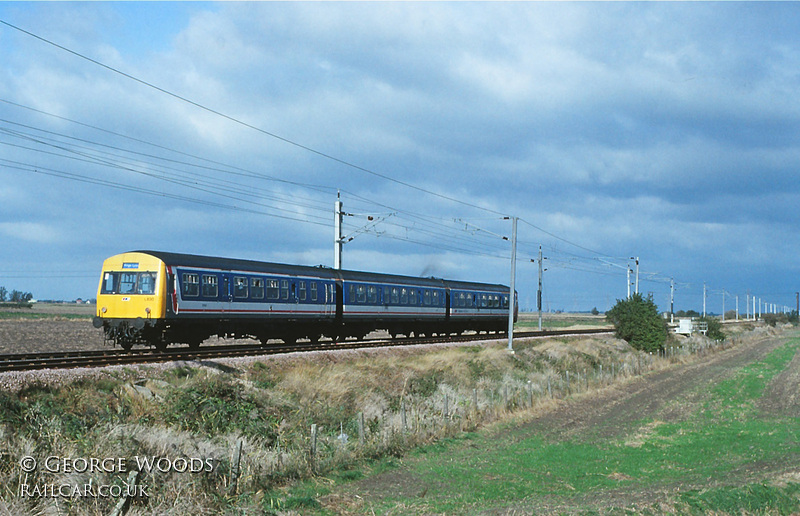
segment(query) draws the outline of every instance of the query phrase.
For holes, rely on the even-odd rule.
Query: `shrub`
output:
[[[722,331],[722,323],[718,319],[714,318],[707,317],[703,318],[701,316],[700,321],[703,321],[707,323],[707,332],[706,336],[711,339],[721,342],[726,339],[726,335]]]
[[[614,325],[617,337],[627,341],[633,348],[649,352],[656,352],[662,349],[668,335],[666,323],[661,317],[656,306],[651,297],[645,298],[640,294],[635,294],[625,300],[618,300],[614,307],[605,314],[608,320]]]

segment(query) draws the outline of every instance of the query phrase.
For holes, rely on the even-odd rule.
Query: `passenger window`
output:
[[[200,288],[199,285],[199,275],[190,273],[182,273],[182,295],[186,297],[195,297],[199,295]]]
[[[408,290],[404,288],[402,288],[400,292],[400,303],[404,305],[407,305],[409,300],[408,299]]]
[[[202,289],[202,293],[203,297],[207,297],[214,298],[218,297],[218,279],[216,275],[203,275]]]
[[[482,294],[481,297],[481,304],[480,306],[485,308],[486,307],[488,306],[488,301],[487,296],[486,294]]]
[[[245,277],[234,277],[234,298],[248,298],[248,279]]]
[[[267,298],[271,300],[275,300],[279,299],[279,284],[278,280],[267,280]]]
[[[509,307],[509,297],[507,296],[503,296],[502,301],[502,307],[506,309]]]
[[[368,287],[368,302],[371,304],[377,304],[378,300],[377,289],[375,286],[372,286]]]
[[[289,298],[289,281],[287,280],[281,280],[281,296],[282,300],[288,300]]]
[[[310,285],[311,301],[315,303],[318,299],[318,289],[317,282],[311,282]]]
[[[366,303],[367,298],[366,293],[366,287],[363,285],[359,285],[357,288],[357,301],[360,303]]]
[[[299,284],[299,300],[301,301],[305,301],[307,296],[307,291],[306,282],[304,281],[300,281]]]
[[[417,298],[418,300],[418,294],[416,290],[412,289],[409,292],[409,304],[412,305],[417,305],[418,303]]]
[[[440,306],[440,299],[439,292],[437,291],[433,291],[432,294],[432,298],[433,298],[432,302],[433,306]]]
[[[431,291],[429,290],[425,290],[423,296],[424,296],[423,300],[423,304],[426,306],[430,306],[431,304]]]
[[[391,288],[390,297],[390,302],[393,304],[399,304],[399,290],[396,286]]]
[[[260,278],[250,278],[250,298],[255,299],[264,299],[264,280]]]

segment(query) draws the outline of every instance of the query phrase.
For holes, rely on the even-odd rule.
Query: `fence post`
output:
[[[317,425],[312,423],[311,428],[311,448],[310,450],[312,471],[316,471],[316,463],[317,441]]]

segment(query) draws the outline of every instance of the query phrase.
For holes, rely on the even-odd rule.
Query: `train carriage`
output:
[[[153,345],[161,350],[171,343],[185,343],[195,347],[210,336],[259,339],[264,345],[271,339],[293,342],[304,337],[314,341],[326,336],[336,341],[348,337],[362,338],[374,330],[386,330],[393,336],[467,331],[503,331],[508,314],[508,286],[371,273],[154,251],[133,251],[110,257],[104,263],[99,287],[95,326],[104,329],[105,338],[129,350],[134,344]]]

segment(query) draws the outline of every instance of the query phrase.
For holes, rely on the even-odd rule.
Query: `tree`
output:
[[[614,307],[606,313],[607,319],[614,325],[617,337],[627,341],[633,348],[649,352],[656,352],[662,349],[668,335],[667,323],[660,315],[657,308],[650,295],[646,299],[640,294],[633,294],[630,298],[623,300],[618,300]]]
[[[6,288],[2,286],[0,286],[0,302],[2,302],[6,301],[8,292]]]

